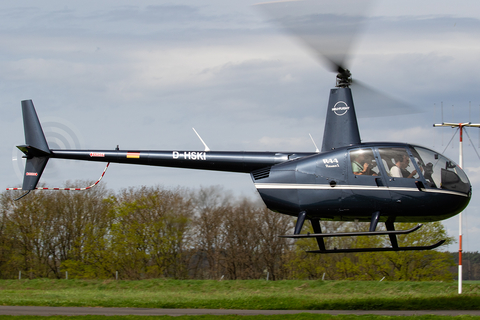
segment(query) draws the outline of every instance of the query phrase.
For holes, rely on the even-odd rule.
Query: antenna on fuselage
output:
[[[317,146],[311,134],[309,132],[309,135],[316,149],[316,151],[314,152],[319,153],[320,151]]]
[[[204,151],[206,152],[210,151],[210,148],[209,148],[201,137],[195,129],[195,128],[192,127],[193,130],[196,134],[204,146],[205,147]]]

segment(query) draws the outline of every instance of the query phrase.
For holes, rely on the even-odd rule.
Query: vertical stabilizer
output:
[[[30,159],[27,159],[25,169],[25,174],[22,187],[22,190],[34,190],[37,185],[45,167],[48,161],[48,157],[34,157]]]
[[[361,143],[360,136],[353,101],[351,90],[350,88],[334,88],[336,89],[331,89],[327,112],[322,148],[322,152],[331,150],[339,147],[357,144]]]
[[[33,147],[46,153],[50,153],[47,142],[44,135],[43,130],[40,123],[35,109],[32,100],[25,100],[21,102],[22,106],[23,120],[24,124],[25,142],[27,146]]]
[[[31,190],[35,189],[51,154],[40,123],[32,101],[30,100],[22,101],[22,109],[24,125],[25,139],[25,145],[17,146],[25,155],[26,159],[24,178],[22,189],[25,190]]]

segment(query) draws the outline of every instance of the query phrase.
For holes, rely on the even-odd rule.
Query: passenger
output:
[[[394,158],[395,164],[390,170],[390,174],[393,178],[394,177],[413,178],[417,173],[416,169],[411,173],[406,169],[409,165],[409,161],[410,163],[409,157],[405,154],[396,154]]]
[[[354,155],[353,154],[354,160],[353,162],[352,160],[352,170],[355,175],[371,175],[376,176],[377,174],[371,169],[374,167],[371,163],[372,161],[371,157],[366,156],[364,152],[360,152]]]

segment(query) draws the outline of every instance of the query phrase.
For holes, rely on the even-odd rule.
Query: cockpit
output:
[[[457,164],[440,154],[428,149],[420,147],[411,147],[410,149],[415,161],[421,170],[426,181],[430,187],[444,189],[466,193],[470,192],[470,183],[465,173]]]
[[[392,180],[411,179],[423,180],[427,187],[461,192],[466,193],[470,193],[470,183],[464,171],[455,163],[441,154],[426,148],[417,146],[391,146],[387,147],[370,148],[366,147],[350,149],[350,157],[352,174],[359,175],[385,176]]]

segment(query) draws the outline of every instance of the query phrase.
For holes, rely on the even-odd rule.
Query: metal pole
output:
[[[459,261],[458,266],[458,294],[462,294],[462,239],[462,212],[460,212],[459,215],[459,253],[458,257]],[[459,133],[460,137],[459,148],[459,165],[462,170],[463,168],[463,128],[462,124],[459,124]]]
[[[473,124],[469,122],[465,123],[447,123],[443,122],[440,124],[434,124],[434,127],[450,127],[454,128],[458,127],[460,136],[459,149],[459,165],[463,170],[463,127],[475,127],[480,128],[480,124]],[[462,245],[462,211],[459,214],[459,252],[458,259],[459,257],[458,270],[458,293],[461,294],[462,292],[462,250],[463,252]],[[442,119],[443,117],[443,111],[442,113]]]

